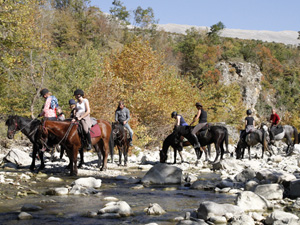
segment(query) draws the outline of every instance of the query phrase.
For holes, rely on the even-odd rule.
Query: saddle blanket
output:
[[[90,132],[91,138],[93,138],[101,136],[101,132],[100,128],[98,124],[95,124],[95,125],[91,127],[91,131]]]

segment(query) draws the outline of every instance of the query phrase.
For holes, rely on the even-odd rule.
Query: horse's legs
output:
[[[102,156],[101,151],[99,145],[100,144],[95,144],[94,146],[96,153],[97,151],[98,159],[98,168],[100,168],[102,164]]]
[[[36,155],[38,151],[38,145],[34,144],[33,145],[32,160],[31,167],[30,165],[30,170],[33,171],[35,167],[35,163]]]
[[[127,166],[128,154],[129,144],[130,146],[129,142],[129,140],[126,144],[125,142],[124,149],[124,166]]]
[[[78,168],[81,168],[84,163],[84,151],[82,147],[81,146],[79,150],[80,158],[80,162],[78,166]]]
[[[251,159],[251,158],[250,145],[249,147],[248,145],[248,153],[249,157],[248,155],[250,161]]]
[[[64,149],[65,151],[64,146],[61,145],[60,152],[60,159],[64,158],[63,157],[64,151]]]
[[[182,154],[182,151],[178,151],[178,152],[180,156],[182,164],[184,161]]]
[[[105,141],[103,139],[103,142],[101,141],[99,142],[102,142],[101,145],[100,150],[101,148],[101,152],[102,152],[104,157],[103,158],[103,164],[101,170],[102,172],[104,169],[104,172],[107,168],[108,153],[109,151],[109,140]]]
[[[174,151],[174,163],[172,164],[176,164],[177,152],[177,148],[175,146]]]
[[[123,146],[121,146],[117,145],[119,156],[119,162],[118,166],[121,166],[122,164],[122,158]]]
[[[75,145],[74,145],[72,149],[74,151],[70,152],[70,163],[71,167],[70,170],[70,174],[71,176],[75,175],[75,177],[78,173],[77,166],[77,159],[78,151],[79,147]]]

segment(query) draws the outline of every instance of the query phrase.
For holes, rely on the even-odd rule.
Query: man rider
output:
[[[279,121],[280,123],[280,118],[278,114],[276,112],[274,108],[272,109],[272,113],[270,117],[271,127],[274,126],[278,125]]]

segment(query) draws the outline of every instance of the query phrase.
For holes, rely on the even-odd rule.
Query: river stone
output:
[[[150,205],[146,208],[144,209],[144,213],[145,211],[147,215],[161,215],[165,213],[166,213],[160,205],[156,203],[150,203]]]
[[[264,185],[260,185],[256,186],[254,193],[255,193],[264,197],[268,200],[278,200],[283,199],[283,195],[284,189],[282,185],[276,184],[262,184]]]
[[[14,150],[9,151],[7,155],[4,158],[5,161],[13,163],[19,166],[26,166],[31,164],[32,158],[25,152],[21,150],[17,149],[12,149]]]
[[[106,197],[102,200],[107,201],[112,201],[116,202],[120,200],[119,199],[115,197],[112,197],[108,196],[110,197]]]
[[[295,202],[294,202],[292,206],[295,210],[296,209],[300,210],[300,198],[297,198]]]
[[[248,215],[244,214],[237,217],[234,217],[230,224],[231,225],[255,225],[255,223],[252,217]]]
[[[199,219],[194,219],[192,220],[183,220],[179,221],[176,225],[207,225],[209,224],[204,221],[205,220]]]
[[[236,199],[235,201],[237,206],[238,206],[244,210],[245,211],[264,211],[264,210],[272,208],[272,206],[270,202],[266,199],[265,198],[254,193],[250,191],[245,191],[238,194]]]
[[[26,212],[21,212],[18,216],[19,219],[22,220],[31,219],[34,217],[32,215]]]
[[[249,168],[248,168],[246,169],[245,169],[240,173],[235,176],[235,180],[239,182],[247,182],[249,180],[253,179],[256,175],[255,171],[253,169]]]
[[[32,178],[30,176],[25,174],[21,174],[20,179],[23,180],[29,180]]]
[[[275,224],[273,223],[281,221],[281,224],[291,224],[289,225],[295,224],[295,225],[300,223],[299,218],[295,215],[294,214],[282,211],[274,211],[266,217],[265,223],[268,224]]]
[[[90,177],[86,178],[80,178],[73,182],[72,185],[80,185],[84,187],[93,188],[100,188],[101,184],[101,179],[96,179],[93,177]]]
[[[273,183],[277,183],[288,182],[296,179],[296,177],[292,174],[283,171],[273,170],[266,169],[264,170],[258,171],[256,174],[256,178],[261,181],[262,180],[269,180]]]
[[[163,163],[159,163],[159,164],[154,165],[146,174],[142,179],[141,182],[144,184],[180,184],[182,180],[182,171],[180,168],[173,166],[168,165]]]
[[[300,197],[300,179],[296,179],[298,180],[291,181],[289,187],[289,197],[292,198],[296,198]]]
[[[209,222],[212,222],[214,224],[226,224],[227,221],[225,216],[211,216],[209,220]]]
[[[120,201],[118,202],[110,202],[106,204],[104,208],[101,209],[97,212],[100,214],[112,213],[116,213],[123,217],[126,217],[132,215],[132,211],[130,206],[124,201]]]
[[[238,206],[230,204],[219,204],[214,202],[208,201],[206,201],[201,203],[198,209],[198,218],[206,220],[213,216],[225,216],[226,213],[231,213],[235,215],[243,214],[244,210]]]
[[[70,189],[69,194],[72,195],[89,195],[98,193],[98,191],[93,188],[89,188],[79,185],[75,185]]]
[[[42,210],[42,207],[31,204],[24,204],[21,209],[21,211],[27,212],[30,211],[37,211]]]
[[[52,188],[47,191],[46,190],[46,195],[60,195],[58,196],[64,195],[68,195],[69,191],[68,188],[61,187],[59,188]]]
[[[248,181],[245,185],[245,190],[248,191],[254,191],[257,185],[258,186],[259,185],[257,181],[253,180]]]
[[[46,181],[47,182],[53,182],[54,183],[59,182],[63,182],[63,179],[56,177],[51,177],[53,176],[49,177]]]

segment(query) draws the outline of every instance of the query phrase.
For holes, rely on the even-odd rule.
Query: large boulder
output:
[[[142,179],[141,182],[144,184],[180,184],[182,181],[183,176],[182,171],[179,167],[172,166],[165,164],[159,163],[152,167],[145,175]]]
[[[264,170],[258,171],[256,174],[256,178],[259,180],[269,180],[273,183],[276,183],[289,182],[293,180],[296,180],[296,177],[292,174],[283,171],[273,170],[266,169]]]
[[[271,203],[268,200],[263,197],[256,194],[250,191],[243,191],[245,192],[238,193],[238,195],[235,201],[236,205],[238,206],[245,211],[265,211],[263,210],[271,209],[272,207]]]
[[[298,180],[291,181],[289,187],[289,197],[292,198],[296,198],[300,197],[300,179],[296,179]]]
[[[7,155],[4,157],[4,161],[13,163],[19,166],[27,166],[31,164],[32,160],[32,159],[29,155],[29,154],[21,150],[17,149],[12,149],[14,150],[9,151]]]
[[[248,169],[245,169],[240,173],[236,175],[234,179],[239,182],[246,182],[252,179],[256,176],[256,172],[252,169],[250,168],[246,168]]]
[[[256,186],[254,193],[255,193],[264,197],[268,200],[279,200],[283,199],[283,195],[284,189],[282,185],[278,184],[262,184],[264,185],[260,185]]]
[[[300,224],[300,222],[299,218],[295,215],[294,214],[282,211],[274,211],[266,217],[265,223],[268,224],[283,224],[296,225]]]
[[[243,213],[244,213],[243,209],[238,206],[230,204],[219,204],[214,202],[208,201],[206,201],[201,203],[198,209],[198,218],[206,220],[210,219],[212,217],[219,216],[223,216],[226,214],[231,213],[234,215],[239,215]]]

